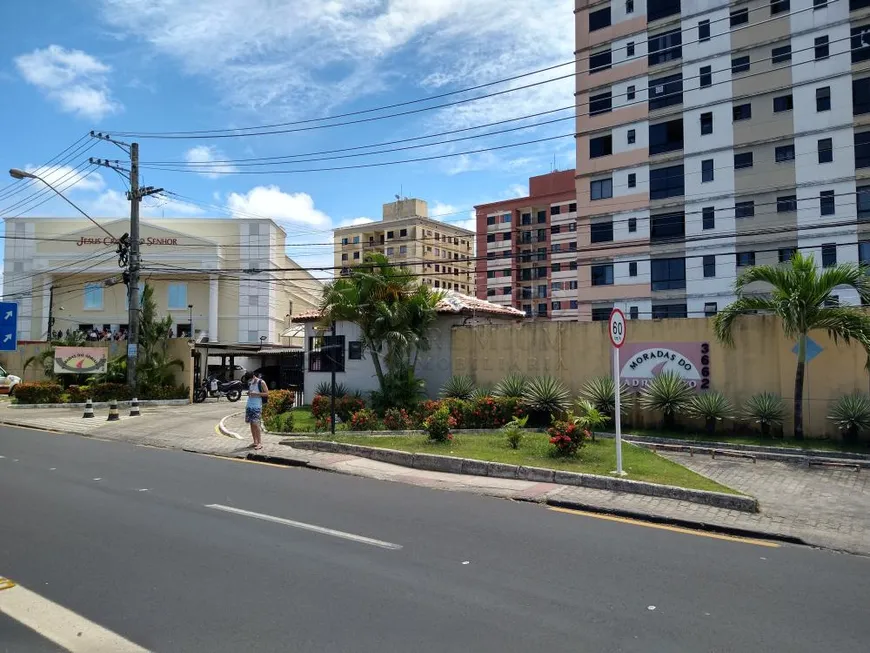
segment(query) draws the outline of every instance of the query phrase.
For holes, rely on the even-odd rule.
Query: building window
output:
[[[400,232],[400,237],[407,237],[407,229],[401,229]]]
[[[611,26],[611,9],[608,5],[608,7],[594,11],[589,13],[588,17],[589,23],[589,30],[590,32],[599,30]]]
[[[854,136],[855,166],[857,168],[861,168],[870,167],[870,132],[857,132]]]
[[[506,232],[502,234],[502,240],[503,242],[512,240],[511,239],[511,235],[512,236],[511,232]],[[454,258],[458,258],[458,255],[455,255]]]
[[[576,232],[577,226],[576,222],[570,222],[568,225],[568,231],[571,232]]]
[[[702,42],[710,40],[711,35],[711,31],[710,20],[706,19],[698,22],[698,41]]]
[[[714,159],[709,159],[707,160],[702,160],[701,165],[701,175],[702,173],[701,182],[712,182],[714,179]]]
[[[521,224],[524,225],[530,225],[531,223],[531,214],[529,213],[525,213],[521,215]]]
[[[550,233],[553,234],[557,234],[561,233],[561,225],[552,225],[550,228]]]
[[[851,59],[852,63],[856,63],[870,59],[870,24],[851,28]]]
[[[545,224],[547,220],[547,213],[544,209],[544,211],[538,211],[537,214],[537,224]]]
[[[741,8],[743,9],[732,10],[730,13],[730,26],[733,27],[750,22],[749,21],[748,8]]]
[[[835,192],[831,190],[820,192],[820,216],[835,215]]]
[[[355,260],[359,260],[360,258],[360,252],[353,252],[353,259]]]
[[[654,110],[682,103],[683,100],[682,95],[683,86],[682,75],[679,73],[649,81],[649,91],[648,110]]]
[[[681,45],[681,31],[679,28],[665,33],[659,34],[648,39],[648,65],[652,66],[681,58],[682,54]]]
[[[592,309],[592,321],[608,321],[612,312],[612,307],[596,307]]]
[[[488,288],[487,291],[487,295],[488,297],[495,296],[496,294],[496,289],[494,288]]]
[[[870,221],[870,186],[858,186],[856,194],[857,216],[859,221],[864,222]]]
[[[819,164],[833,162],[833,146],[831,137],[818,140],[817,144],[818,158]]]
[[[736,74],[749,71],[750,69],[750,55],[744,55],[737,57],[733,57],[731,61],[731,70],[732,74]]]
[[[685,237],[685,217],[683,212],[676,212],[659,215],[650,216],[650,242],[665,240],[679,239]]]
[[[496,223],[496,217],[494,216],[488,216],[486,220],[487,226],[495,225]]]
[[[629,309],[629,319],[635,320],[639,318],[639,308],[636,306],[631,306]]]
[[[790,0],[770,0],[770,11],[771,15],[773,15],[790,10]]]
[[[360,242],[360,236],[356,235],[358,236],[353,236],[353,244],[359,244]]]
[[[678,119],[662,123],[650,125],[648,129],[648,140],[649,154],[653,155],[683,149],[683,119]]]
[[[503,224],[507,224],[511,223],[512,215],[508,213],[503,215],[501,220]],[[467,244],[464,240],[463,242],[464,245]]]
[[[870,76],[865,78],[853,80],[852,85],[853,111],[853,115],[861,115],[870,113]]]
[[[635,129],[629,129],[627,132],[627,143],[630,144],[635,144],[636,140],[636,133]]]
[[[626,0],[625,7],[625,13],[628,14],[632,14],[634,11],[634,0]]]
[[[626,45],[626,57],[631,57],[635,56],[635,43],[633,42],[628,42]]]
[[[495,232],[490,234],[487,234],[487,241],[488,243],[495,242],[496,236]],[[394,249],[392,248],[387,248],[388,250],[388,256],[390,253],[389,249],[390,250]]]
[[[103,310],[103,287],[101,283],[85,283],[84,302],[84,310]],[[187,307],[185,303],[185,308]]]
[[[345,336],[309,336],[309,372],[329,372],[333,371],[340,372],[345,372]]]
[[[605,50],[591,54],[589,58],[589,64],[590,74],[594,74],[603,70],[611,68],[612,62],[612,52],[609,47]]]
[[[777,163],[782,162],[794,161],[795,157],[795,147],[793,144],[775,147],[775,160]]]
[[[828,1],[829,0],[813,0],[813,4],[814,10],[815,10],[827,7]]]
[[[347,261],[348,259],[348,254],[346,253],[342,253],[341,256],[341,260],[343,261]]]
[[[631,234],[637,231],[637,219],[633,217],[628,219],[628,230]],[[868,193],[868,214],[870,214],[870,193]]]
[[[782,112],[789,111],[793,110],[793,96],[790,94],[782,96],[776,97],[773,100],[773,112]]]
[[[577,261],[570,261],[569,264],[569,270],[572,271],[576,271],[578,267],[578,265]]]
[[[829,37],[825,35],[826,36],[816,37],[814,41],[814,56],[816,61],[827,59],[829,56]]]
[[[399,255],[405,255],[407,252],[407,246],[403,245],[402,244],[399,248]]]
[[[741,218],[754,217],[755,211],[754,200],[739,202],[735,203],[735,218]]]
[[[627,100],[634,100],[636,96],[636,88],[634,85],[630,85],[627,87],[626,96]]]
[[[771,63],[776,64],[790,62],[792,57],[792,50],[791,45],[786,45],[772,48],[771,53]]]
[[[487,270],[487,279],[490,279],[495,278],[496,274],[497,273],[493,270],[489,270],[488,272]]]
[[[670,259],[653,259],[650,261],[651,283],[651,291],[674,290],[685,289],[686,285],[685,262],[685,258],[674,258]]]
[[[739,153],[734,155],[734,169],[742,169],[749,168],[753,167],[753,152],[746,152],[744,153]]]
[[[343,237],[341,240],[341,244],[346,247],[349,243],[349,239],[347,237]]]
[[[832,243],[822,244],[822,267],[834,267],[837,263],[837,253],[836,244]]]
[[[732,111],[733,115],[733,120],[736,121],[751,119],[752,115],[752,107],[750,102],[745,104],[737,105],[733,107]]]
[[[608,242],[613,240],[613,223],[611,219],[603,222],[593,222],[590,226],[590,239],[591,243]]]
[[[362,360],[363,349],[362,345],[362,341],[350,341],[348,344],[348,360]]]
[[[712,278],[716,276],[716,259],[715,255],[703,255],[703,272],[704,278]]]
[[[684,195],[684,165],[677,165],[664,168],[654,169],[650,170],[650,199],[665,199],[671,197],[675,197]]]
[[[701,135],[712,134],[713,132],[713,116],[712,112],[707,112],[700,115],[700,129]]]
[[[394,232],[392,231],[388,231],[386,235],[387,239],[393,239],[394,237]]]
[[[667,17],[681,12],[681,4],[680,0],[647,0],[647,20],[652,21]]]
[[[604,265],[595,265],[591,266],[591,285],[594,286],[611,285],[614,283],[613,270],[613,264],[606,264]]]
[[[561,271],[561,264],[559,263],[553,263],[551,267],[551,272],[556,273]]]
[[[612,134],[606,135],[590,139],[589,144],[589,158],[595,158],[611,155],[613,151],[612,144]]]
[[[796,252],[796,248],[792,247],[788,247],[784,248],[780,248],[778,251],[778,259],[779,263],[787,263],[792,259]]]
[[[859,248],[858,253],[859,263],[862,265],[866,265],[870,264],[870,241],[862,241],[858,243]]]
[[[561,244],[559,243],[555,243],[551,244],[551,250],[553,253],[557,253],[561,251]]]
[[[699,70],[699,83],[701,88],[708,87],[712,85],[712,70],[711,66],[702,66]]]
[[[599,200],[613,197],[613,189],[612,178],[607,178],[609,179],[595,180],[590,182],[590,190],[591,200]]]
[[[512,288],[509,286],[507,286],[502,288],[502,294],[505,295],[510,295],[512,292]]]
[[[746,267],[755,265],[755,252],[738,252],[736,255],[736,263],[737,267]]]
[[[680,318],[687,318],[687,308],[686,304],[661,304],[652,306],[652,318],[655,319]]]
[[[540,317],[546,317],[548,313],[547,312],[547,304],[538,304],[537,309],[537,316]]]
[[[790,195],[786,196],[778,196],[776,202],[777,213],[793,212],[797,211],[797,200],[796,195]]]
[[[589,115],[592,116],[610,112],[612,109],[612,92],[608,90],[606,92],[590,96],[589,103]]]
[[[562,306],[561,305],[561,301],[555,301],[551,302],[551,309],[554,311],[561,310]]]
[[[555,206],[551,206],[550,211],[551,216],[559,215],[561,212],[561,206],[557,205]]]
[[[702,229],[706,230],[715,229],[715,207],[702,207]]]
[[[718,311],[718,306],[716,302],[706,302],[704,305],[704,313],[705,317],[712,317],[716,315]]]
[[[636,277],[637,275],[637,262],[633,261],[629,262],[629,276],[632,277]]]
[[[188,309],[187,292],[187,283],[168,283],[168,308],[171,310]]]
[[[817,112],[829,111],[831,108],[831,102],[830,87],[823,87],[816,89],[816,108]]]
[[[629,173],[628,176],[627,180],[627,184],[628,188],[635,188],[636,186],[636,173]]]

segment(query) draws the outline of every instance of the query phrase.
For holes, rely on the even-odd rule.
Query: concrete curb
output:
[[[496,477],[586,487],[680,500],[745,512],[758,512],[758,503],[755,498],[739,495],[733,495],[596,475],[553,470],[544,468],[520,466],[432,454],[413,454],[400,451],[318,440],[306,441],[293,441],[293,447],[300,449],[348,454],[412,468],[434,471]]]
[[[36,409],[59,408],[84,408],[86,403],[39,404],[24,404],[10,403],[8,407],[14,409]],[[163,406],[190,405],[189,399],[174,399],[172,400],[139,400],[139,405]],[[109,407],[110,402],[95,402],[91,405],[95,408],[103,407]],[[118,406],[130,406],[131,400],[117,401]]]
[[[243,440],[244,438],[239,434],[227,428],[225,424],[226,420],[236,416],[242,414],[242,411],[240,411],[226,416],[219,421],[218,428],[219,432],[224,435],[238,440]]]
[[[91,437],[88,433],[72,431],[68,429],[64,430],[21,422],[13,421],[3,419],[5,420],[0,420],[0,425],[42,431],[58,434],[70,435],[68,434],[78,435],[86,437]]]

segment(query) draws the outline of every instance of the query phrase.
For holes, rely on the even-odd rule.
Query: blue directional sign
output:
[[[17,303],[11,302],[0,302],[0,351],[13,351],[17,349],[17,325],[18,307]]]
[[[806,341],[806,362],[808,363],[816,357],[823,351],[823,347],[807,336]],[[798,354],[798,346],[797,343],[791,350],[793,354]]]

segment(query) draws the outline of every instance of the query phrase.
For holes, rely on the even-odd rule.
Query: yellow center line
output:
[[[559,507],[548,507],[551,511],[584,516],[650,528],[716,539],[756,545],[771,548],[780,548],[780,544],[764,540],[732,536],[675,526],[653,523],[635,519]]]

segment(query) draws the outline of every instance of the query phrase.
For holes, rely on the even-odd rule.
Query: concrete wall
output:
[[[587,378],[612,374],[611,352],[606,322],[536,322],[518,325],[456,326],[452,335],[452,370],[454,374],[469,374],[481,385],[491,386],[512,370],[529,375],[552,375],[562,380],[576,396]],[[735,348],[727,348],[717,343],[712,330],[712,319],[641,320],[628,322],[628,342],[656,342],[660,343],[707,342],[710,347],[711,388],[723,392],[737,406],[756,393],[769,390],[782,396],[790,406],[793,396],[796,356],[791,352],[796,342],[786,339],[775,316],[749,316],[740,320],[735,329]],[[831,402],[845,393],[870,391],[870,376],[865,368],[866,356],[859,346],[836,345],[822,332],[813,332],[810,337],[824,350],[808,364],[804,393],[805,431],[811,436],[838,436],[837,431],[826,418]],[[792,428],[790,418],[785,425],[786,433]]]

